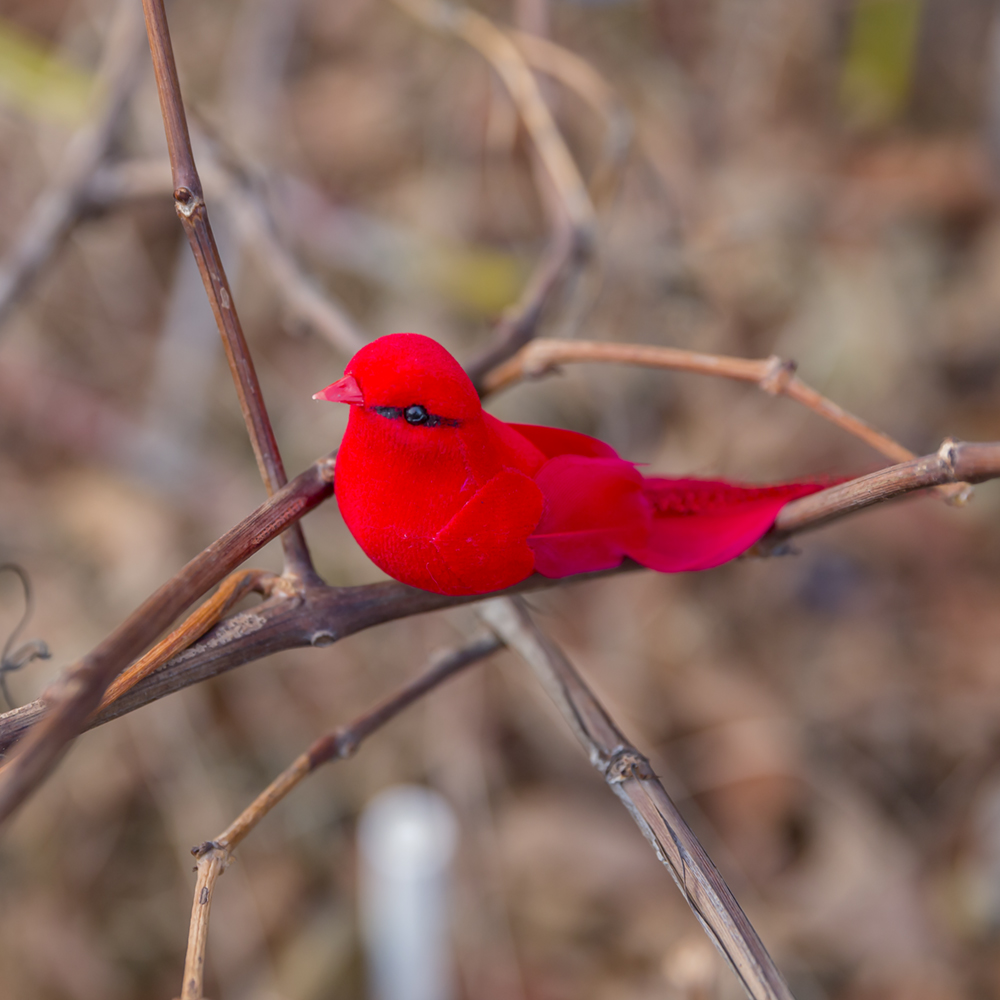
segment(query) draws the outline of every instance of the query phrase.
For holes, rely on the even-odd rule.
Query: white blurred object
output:
[[[366,808],[359,822],[358,839],[361,866],[360,891],[361,918],[368,962],[371,1000],[449,1000],[453,996],[449,909],[450,866],[457,838],[457,825],[451,808],[440,795],[424,787],[401,785],[379,794]]]

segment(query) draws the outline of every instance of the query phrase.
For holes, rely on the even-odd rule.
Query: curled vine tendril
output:
[[[14,573],[19,579],[24,590],[25,606],[23,615],[10,634],[0,654],[0,692],[7,704],[12,709],[16,707],[7,685],[7,675],[20,669],[35,659],[48,659],[51,655],[46,643],[39,639],[28,641],[12,651],[17,638],[30,620],[33,610],[33,599],[30,579],[27,573],[20,565],[13,563],[0,564],[0,572],[8,571]]]

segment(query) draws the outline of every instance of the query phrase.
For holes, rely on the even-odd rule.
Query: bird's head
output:
[[[431,338],[413,333],[398,333],[381,337],[361,349],[345,367],[345,376],[314,395],[314,399],[348,403],[367,415],[392,421],[399,427],[410,426],[415,428],[455,427],[482,414],[480,400],[469,378],[451,354]]]

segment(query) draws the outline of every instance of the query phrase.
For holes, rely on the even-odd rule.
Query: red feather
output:
[[[344,378],[316,396],[351,403],[351,415],[337,459],[336,495],[347,526],[369,557],[393,578],[443,594],[481,594],[515,584],[535,570],[550,577],[614,568],[627,556],[662,573],[709,568],[736,557],[762,537],[785,502],[824,488],[825,483],[801,482],[759,487],[710,480],[645,478],[609,446],[583,434],[547,427],[504,423],[484,412],[471,382],[451,355],[433,340],[414,334],[393,334],[365,346],[348,364]]]

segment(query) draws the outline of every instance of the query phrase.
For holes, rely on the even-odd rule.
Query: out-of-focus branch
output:
[[[219,836],[193,849],[197,859],[197,877],[191,918],[181,1000],[201,1000],[203,993],[203,975],[211,900],[216,882],[232,859],[232,853],[258,823],[304,779],[324,763],[353,756],[363,741],[423,696],[467,667],[482,660],[501,648],[504,644],[492,633],[473,640],[461,648],[437,655],[428,670],[370,711],[350,723],[319,738],[267,787]]]
[[[592,201],[600,202],[613,192],[617,175],[630,148],[634,130],[631,116],[612,88],[589,62],[567,49],[542,36],[523,31],[513,31],[510,36],[527,62],[535,69],[555,79],[578,94],[604,120],[605,130],[601,159],[593,170],[587,184]]]
[[[0,690],[7,705],[11,708],[15,708],[15,703],[11,697],[7,684],[7,674],[21,669],[36,659],[49,659],[51,654],[46,643],[41,640],[32,640],[14,648],[16,642],[32,616],[34,607],[33,595],[30,577],[25,569],[16,563],[0,563],[0,572],[12,572],[19,580],[23,591],[24,601],[24,610],[21,617],[10,633],[0,652]]]
[[[888,436],[820,394],[797,377],[795,363],[775,356],[765,359],[749,359],[706,354],[668,347],[546,339],[537,339],[527,344],[512,358],[486,374],[482,380],[484,394],[495,392],[523,379],[536,379],[552,372],[561,364],[571,362],[620,363],[721,377],[753,383],[769,394],[787,396],[866,443],[875,450],[896,462],[906,462],[916,458],[914,453]],[[968,499],[970,488],[965,482],[939,487],[944,496],[960,503]]]
[[[210,165],[219,187],[219,193],[244,247],[257,258],[281,297],[291,318],[316,330],[338,351],[350,357],[369,340],[343,310],[315,287],[288,249],[280,242],[263,201],[244,178],[218,161],[212,161]]]
[[[0,325],[5,320],[43,267],[52,257],[89,203],[88,190],[93,175],[107,155],[135,89],[136,80],[144,64],[142,20],[134,3],[129,0],[120,0],[96,77],[94,91],[101,104],[93,118],[76,132],[67,145],[60,168],[50,187],[35,202],[16,240],[0,264]]]
[[[251,609],[225,619],[194,645],[177,655],[87,722],[87,727],[99,725],[181,689],[273,653],[306,646],[324,647],[361,630],[387,622],[480,600],[482,596],[450,597],[419,590],[394,581],[364,586],[342,588],[311,584],[293,598],[280,593]],[[872,506],[927,487],[959,481],[980,482],[1000,477],[1000,443],[947,442],[935,453],[839,485],[787,504],[779,513],[774,529],[758,544],[757,551],[764,554],[788,538]],[[287,513],[281,499],[287,495],[292,506],[300,502],[284,490],[229,534],[254,535],[259,547],[281,530],[286,521],[268,528],[268,517],[300,516],[319,501],[313,499]],[[43,719],[50,708],[41,700],[0,715],[0,754]],[[504,593],[522,593],[640,569],[628,560],[619,569],[553,580],[536,574]],[[193,601],[225,574],[220,573],[187,603]],[[126,666],[130,658],[122,657],[114,674]],[[159,629],[147,634],[142,646],[151,641]],[[0,772],[0,799],[2,803],[4,772]],[[255,551],[248,546],[243,559]]]
[[[574,228],[590,236],[594,225],[594,210],[587,188],[540,92],[536,81],[523,56],[509,36],[486,17],[467,7],[454,5],[440,0],[395,0],[396,4],[428,27],[459,37],[478,50],[492,65],[508,90],[562,201],[569,219]]]
[[[496,631],[502,640],[525,659],[574,732],[595,767],[627,809],[668,870],[714,944],[726,958],[751,1000],[792,1000],[792,994],[728,886],[651,769],[648,761],[626,738],[558,646],[536,626],[521,599],[503,598],[483,603],[479,616]]]
[[[466,369],[477,390],[482,394],[484,376],[534,338],[543,313],[560,281],[585,260],[588,249],[577,237],[577,232],[568,226],[557,226],[544,253],[517,302],[506,311],[494,329],[488,347],[467,365]]]
[[[225,272],[211,228],[200,179],[194,159],[164,7],[163,0],[142,0],[172,172],[175,206],[197,262],[224,346],[244,418],[262,477],[269,494],[278,491],[287,481],[283,465]],[[286,565],[290,571],[304,578],[315,576],[300,526],[295,522],[283,538]]]
[[[369,339],[343,309],[319,289],[277,235],[271,214],[263,198],[239,171],[228,166],[210,154],[200,171],[205,187],[216,197],[229,216],[244,248],[257,257],[281,299],[290,319],[314,329],[342,353],[353,354]],[[136,159],[101,167],[93,176],[86,190],[87,207],[95,211],[107,211],[126,201],[170,196],[173,189],[169,163],[156,159]]]
[[[555,215],[549,243],[518,302],[508,310],[495,329],[488,349],[466,368],[478,389],[481,375],[510,356],[534,337],[543,310],[560,280],[589,256],[597,217],[587,188],[522,53],[510,36],[478,12],[440,0],[395,0],[398,6],[429,27],[464,39],[487,59],[503,81],[534,144],[561,209]],[[536,56],[567,75],[566,60],[554,57],[551,49],[535,49]],[[593,80],[587,80],[587,88],[593,93]],[[578,67],[574,79],[580,83]]]
[[[188,563],[176,576],[169,580],[91,652],[67,671],[51,695],[52,704],[42,723],[34,728],[16,755],[0,770],[0,822],[8,816],[44,779],[61,756],[65,747],[87,724],[111,681],[150,644],[174,619],[248,557],[332,493],[334,457],[323,458],[274,495],[255,512]]]

